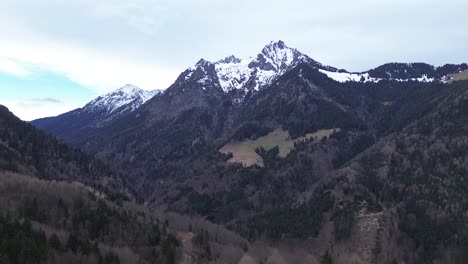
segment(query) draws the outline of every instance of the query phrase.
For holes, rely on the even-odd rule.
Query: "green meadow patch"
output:
[[[240,163],[247,167],[255,165],[262,166],[264,165],[261,157],[256,152],[256,148],[263,147],[266,151],[278,146],[279,150],[279,156],[284,158],[289,154],[294,147],[294,143],[304,140],[308,140],[312,139],[317,142],[324,138],[328,138],[332,134],[340,131],[340,128],[333,128],[331,129],[324,129],[316,131],[317,132],[307,134],[303,137],[292,140],[287,130],[277,129],[262,137],[260,137],[255,140],[246,140],[238,142],[234,142],[224,145],[219,151],[226,154],[232,153],[233,157],[227,161],[233,163]]]

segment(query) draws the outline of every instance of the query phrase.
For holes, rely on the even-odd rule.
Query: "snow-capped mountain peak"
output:
[[[264,47],[260,53],[254,57],[241,59],[231,55],[214,63],[201,59],[192,67],[186,70],[183,74],[183,81],[193,81],[203,85],[211,84],[222,89],[225,92],[236,90],[247,92],[251,90],[258,90],[265,86],[270,84],[285,72],[302,62],[307,62],[314,63],[319,66],[319,64],[297,50],[289,47],[281,40],[276,42],[272,42]]]
[[[129,94],[133,94],[138,93],[143,90],[134,85],[130,84],[127,84],[122,87],[114,91],[115,92],[119,92]]]
[[[162,92],[161,90],[146,91],[141,89],[136,86],[128,84],[116,90],[96,98],[87,104],[83,109],[87,112],[101,112],[105,115],[112,114],[132,112],[147,101],[156,95]]]
[[[304,62],[311,59],[297,50],[286,46],[284,42],[280,40],[276,42],[272,42],[264,47],[261,53],[257,56],[257,60],[261,60],[261,57],[264,57],[267,63],[272,66],[278,71],[283,70],[299,62]]]
[[[220,86],[224,92],[229,92],[233,90],[242,90],[246,92],[250,90],[258,90],[262,87],[270,84],[282,74],[293,67],[302,62],[310,62],[317,63],[305,55],[294,49],[287,47],[283,41],[272,42],[264,47],[260,53],[255,57],[240,59],[234,56],[229,56],[214,63],[209,62],[203,59],[197,62],[195,66],[190,68],[186,74],[185,80],[188,80],[194,76],[199,77],[198,74],[192,74],[201,68],[205,73],[207,68],[214,65],[216,78],[205,78],[203,84],[206,84],[206,80],[218,80]]]
[[[213,63],[203,59],[200,60],[193,66],[184,71],[180,79],[186,82],[194,82],[201,84],[205,87],[211,84],[212,86],[221,88],[224,92],[229,93],[234,90],[238,94],[245,94],[250,91],[257,91],[269,85],[286,72],[301,63],[306,63],[316,68],[331,71],[336,71],[337,69],[323,65],[307,56],[296,49],[288,47],[282,40],[277,41],[273,41],[268,44],[255,56],[242,59],[236,57],[232,55]]]

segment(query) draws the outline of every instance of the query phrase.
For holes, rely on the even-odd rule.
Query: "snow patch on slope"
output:
[[[352,82],[377,82],[381,80],[381,79],[369,77],[369,73],[358,73],[338,72],[332,72],[320,69],[319,70],[320,72],[325,74],[330,78],[338,82],[342,83],[351,81]]]
[[[226,93],[231,89],[242,89],[246,84],[252,74],[253,69],[250,69],[248,66],[252,59],[251,58],[242,60],[239,61],[226,63],[222,62],[215,63],[215,67],[221,87]]]
[[[336,81],[341,83],[348,82],[378,82],[382,80],[389,80],[403,82],[413,81],[424,82],[432,82],[436,79],[434,78],[428,78],[427,75],[423,75],[422,77],[418,78],[403,79],[391,78],[374,78],[369,76],[369,73],[365,72],[366,73],[358,73],[338,72],[334,72],[328,71],[321,69],[319,69],[320,72],[325,74],[330,78]]]

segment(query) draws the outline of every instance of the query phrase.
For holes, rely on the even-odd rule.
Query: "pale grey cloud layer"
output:
[[[300,0],[279,1],[275,0],[241,1],[200,0],[196,1],[182,0],[98,0],[46,0],[42,1],[26,0],[2,0],[0,7],[0,70],[13,72],[19,75],[26,74],[21,64],[32,65],[63,74],[72,80],[102,92],[107,91],[125,83],[133,83],[148,89],[159,88],[164,89],[176,78],[179,73],[202,57],[211,60],[216,60],[232,54],[242,57],[255,55],[268,41],[282,39],[290,46],[297,48],[320,62],[353,71],[362,71],[390,61],[422,61],[438,65],[445,63],[458,63],[468,61],[468,31],[466,27],[468,23],[468,0],[437,1],[433,0],[388,0],[322,1]]]
[[[32,102],[41,103],[55,103],[53,104],[63,103],[58,99],[57,99],[49,97],[45,97],[43,98],[35,98],[31,99]]]
[[[79,107],[80,105],[74,103],[69,101],[70,100],[64,101],[59,99],[48,97],[42,98],[21,99],[15,100],[5,100],[4,98],[0,98],[0,104],[7,106],[13,113],[22,119],[28,121],[43,117],[51,116],[55,116],[61,113],[63,113]]]

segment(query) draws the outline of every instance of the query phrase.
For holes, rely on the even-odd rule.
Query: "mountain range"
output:
[[[423,63],[388,63],[365,72],[350,72],[321,64],[295,49],[289,47],[282,41],[278,41],[267,44],[257,56],[244,59],[239,59],[234,56],[229,56],[214,63],[202,59],[193,66],[183,72],[172,86],[183,86],[182,91],[185,92],[185,87],[193,83],[199,84],[204,91],[209,87],[219,93],[221,90],[232,97],[234,102],[242,102],[246,96],[250,96],[264,87],[269,86],[282,75],[301,64],[306,64],[338,82],[375,82],[393,80],[397,81],[440,82],[449,82],[454,78],[468,70],[468,64],[448,64],[438,67]],[[80,144],[92,135],[95,129],[103,126],[116,118],[134,111],[147,101],[156,95],[162,95],[163,90],[146,91],[132,85],[128,84],[107,94],[98,97],[87,104],[82,108],[54,117],[43,118],[32,121],[34,125],[62,138],[67,142],[73,144]],[[175,89],[168,89],[169,93]]]
[[[267,44],[256,57],[241,59],[231,56],[216,62],[201,60],[181,73],[174,83],[164,91],[146,92],[128,85],[112,93],[99,97],[80,109],[55,117],[36,120],[31,123],[101,161],[112,170],[124,176],[132,193],[148,207],[207,219],[241,235],[255,245],[267,241],[277,252],[266,255],[253,246],[235,263],[247,263],[246,258],[258,264],[274,255],[288,263],[316,263],[321,259],[333,259],[337,263],[434,263],[463,263],[468,259],[467,197],[467,110],[468,66],[451,64],[436,67],[423,63],[388,63],[365,72],[351,72],[322,64],[280,41]],[[215,262],[216,258],[205,255],[204,262]]]

